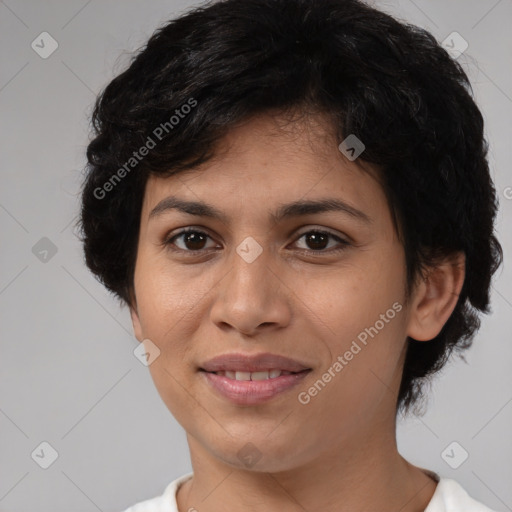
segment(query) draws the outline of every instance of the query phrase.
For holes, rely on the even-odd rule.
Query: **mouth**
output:
[[[298,373],[304,370],[311,369],[307,364],[281,355],[269,353],[252,354],[236,353],[227,353],[215,357],[201,364],[199,368],[204,371],[213,373],[222,372],[232,372],[227,375],[238,380],[257,380],[278,377],[277,371],[284,373]],[[255,378],[251,379],[253,373]],[[236,377],[237,373],[240,378]]]
[[[250,372],[240,371],[223,371],[211,372],[201,369],[198,373],[203,376],[210,390],[217,395],[235,405],[246,406],[252,406],[262,404],[271,400],[279,396],[286,396],[286,392],[297,386],[312,370],[308,369],[296,372],[284,371],[277,369],[271,369],[267,371]]]
[[[287,375],[294,375],[305,372],[308,372],[312,369],[307,369],[295,372],[278,369],[270,369],[251,372],[248,371],[236,370],[208,371],[204,369],[200,368],[201,371],[225,377],[232,380],[243,381],[258,381],[275,379]]]
[[[201,364],[198,373],[204,378],[205,382],[215,394],[237,405],[254,405],[263,403],[289,390],[295,386],[313,370],[307,364],[281,355],[269,353],[252,354],[236,353],[226,353],[213,358]]]

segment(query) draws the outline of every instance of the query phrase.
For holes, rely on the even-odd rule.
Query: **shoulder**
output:
[[[123,511],[124,512],[178,512],[176,497],[177,490],[183,483],[192,477],[193,473],[187,473],[168,484],[162,495],[136,503]]]
[[[430,502],[424,512],[495,512],[483,504],[473,499],[457,481],[446,478],[440,478],[438,484]]]

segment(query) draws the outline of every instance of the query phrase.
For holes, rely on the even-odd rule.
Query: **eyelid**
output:
[[[322,256],[322,254],[326,255],[331,254],[336,254],[347,249],[348,247],[353,246],[353,243],[347,239],[331,231],[325,228],[313,227],[309,227],[302,232],[298,233],[294,243],[295,243],[299,240],[305,235],[312,232],[327,235],[336,240],[341,247],[319,250],[316,251],[312,249],[299,249],[300,251],[305,252],[309,254]]]
[[[344,241],[349,242],[349,237],[346,235],[342,235],[332,231],[328,228],[325,228],[320,226],[310,225],[302,231],[299,231],[297,234],[298,238],[310,232],[318,232],[329,235]],[[346,240],[342,237],[345,236]]]
[[[161,244],[159,244],[165,247],[170,247],[172,244],[172,240],[190,232],[197,233],[204,235],[208,237],[213,240],[214,238],[205,227],[200,227],[192,226],[188,226],[180,229],[176,232],[171,232],[165,235]],[[171,250],[178,252],[184,252],[188,253],[193,254],[206,251],[204,249],[196,251],[186,251],[182,249],[178,248],[172,248]]]
[[[300,251],[313,255],[334,254],[345,250],[350,246],[354,245],[350,237],[344,235],[344,237],[334,233],[327,228],[316,226],[308,226],[298,233],[297,234],[293,243],[295,243],[307,234],[313,232],[327,235],[337,240],[341,247],[335,248],[318,250],[316,251],[312,249],[297,249]],[[182,249],[177,247],[172,247],[173,243],[172,241],[180,236],[190,232],[198,233],[206,236],[213,240],[215,238],[208,232],[207,228],[192,226],[188,226],[181,229],[177,232],[166,235],[161,245],[175,252],[187,253],[191,255],[197,255],[212,250],[212,248],[206,249],[199,249],[195,251]]]

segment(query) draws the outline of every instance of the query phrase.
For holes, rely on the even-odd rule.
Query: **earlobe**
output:
[[[464,282],[465,272],[465,254],[460,252],[440,263],[430,270],[426,277],[420,281],[416,288],[411,304],[410,316],[406,335],[418,341],[429,341],[436,337],[442,329],[455,308]]]
[[[130,314],[134,331],[135,336],[138,341],[140,342],[144,339],[142,333],[142,329],[138,313],[136,307],[137,306],[130,306]]]
[[[144,339],[143,337],[142,328],[138,312],[137,299],[136,301],[135,289],[132,287],[129,291],[129,301],[127,304],[129,308],[131,318],[135,337],[140,343]]]

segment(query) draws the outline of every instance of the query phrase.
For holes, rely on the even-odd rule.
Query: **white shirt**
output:
[[[424,512],[496,512],[470,497],[468,493],[454,480],[446,478],[440,478],[434,474],[438,483],[435,491],[427,507]],[[122,512],[179,512],[177,506],[176,497],[177,491],[180,485],[192,477],[194,473],[188,473],[173,481],[166,487],[162,495],[151,499],[140,502],[130,507]]]

